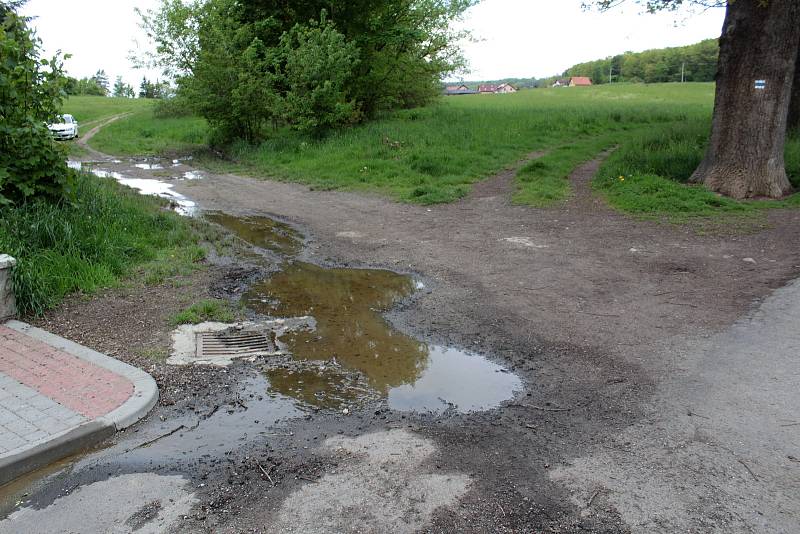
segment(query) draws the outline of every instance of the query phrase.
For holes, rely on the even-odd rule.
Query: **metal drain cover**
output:
[[[243,331],[221,331],[219,332],[200,332],[196,334],[196,356],[201,359],[220,357],[231,357],[235,358],[248,357],[277,353],[277,347],[264,333]]]

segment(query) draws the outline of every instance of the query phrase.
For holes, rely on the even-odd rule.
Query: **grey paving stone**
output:
[[[57,403],[53,403],[51,406],[43,410],[42,410],[44,414],[50,417],[57,419],[67,419],[75,415],[75,412]]]
[[[30,433],[34,432],[39,429],[35,426],[20,418],[5,424],[4,427],[9,431],[19,436],[23,436]]]
[[[30,405],[23,409],[16,412],[16,415],[21,418],[30,423],[35,424],[35,422],[48,416],[41,410]]]
[[[0,431],[0,446],[1,446],[8,451],[13,450],[19,447],[27,444],[27,442],[22,438],[4,427]]]
[[[49,432],[42,430],[37,430],[37,431],[22,437],[27,443],[33,443],[46,438],[51,435]]]

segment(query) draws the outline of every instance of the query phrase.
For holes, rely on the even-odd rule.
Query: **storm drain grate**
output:
[[[272,341],[263,333],[249,332],[197,332],[196,343],[197,358],[224,357],[247,357],[275,353],[276,348]]]

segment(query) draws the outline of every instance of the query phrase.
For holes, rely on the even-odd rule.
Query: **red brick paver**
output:
[[[47,397],[88,418],[93,419],[107,414],[122,405],[134,393],[134,386],[129,380],[110,371],[48,345],[10,328],[0,324],[0,371]]]

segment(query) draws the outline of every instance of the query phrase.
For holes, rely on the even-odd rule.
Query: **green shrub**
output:
[[[39,58],[41,43],[28,27],[26,18],[19,16],[16,12],[20,2],[2,2],[0,6],[0,111],[0,204],[7,204],[38,196],[59,197],[69,185],[73,174],[65,165],[66,151],[56,146],[45,124],[55,121],[64,96],[62,89],[65,82],[61,59],[57,56],[49,60]]]
[[[153,111],[155,118],[180,118],[193,116],[194,113],[189,102],[184,97],[178,96],[168,98],[158,99],[154,107]]]

